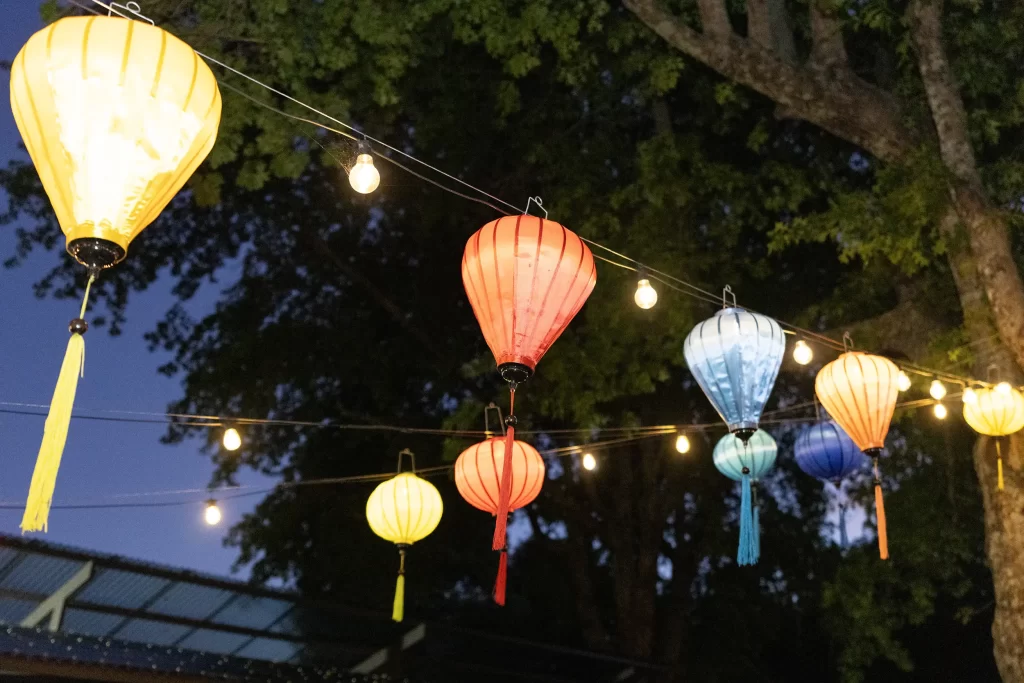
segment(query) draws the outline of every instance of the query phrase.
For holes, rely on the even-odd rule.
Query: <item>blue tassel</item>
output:
[[[756,564],[755,547],[755,541],[753,533],[753,527],[751,483],[749,475],[742,476],[741,491],[740,528],[739,546],[737,553],[737,564],[741,566]]]
[[[755,502],[753,506],[752,517],[752,524],[753,544],[754,550],[752,563],[756,564],[760,558],[760,535],[759,512],[759,505]]]
[[[842,549],[846,549],[849,544],[846,523],[846,511],[847,507],[845,503],[839,505],[839,518],[840,544]]]

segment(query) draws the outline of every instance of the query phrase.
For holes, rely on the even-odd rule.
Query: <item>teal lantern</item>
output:
[[[760,555],[759,513],[756,498],[756,482],[774,466],[777,455],[777,444],[769,434],[762,430],[757,430],[745,441],[734,434],[727,434],[718,441],[713,452],[713,463],[721,473],[736,481],[741,482],[740,536],[736,563],[742,566],[756,564]]]
[[[733,300],[733,306],[724,308],[711,318],[700,323],[690,332],[684,343],[684,354],[689,369],[709,400],[734,434],[745,441],[757,430],[760,417],[779,371],[785,352],[784,332],[774,319],[736,307]]]

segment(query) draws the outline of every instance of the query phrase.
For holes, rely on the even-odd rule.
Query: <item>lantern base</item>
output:
[[[879,447],[877,448],[873,448],[865,449],[863,452],[867,457],[872,458],[877,458],[881,456],[884,449]]]
[[[740,428],[733,431],[733,434],[746,444],[749,440],[757,430],[756,426],[755,428]]]
[[[504,380],[509,383],[521,384],[529,379],[533,375],[533,370],[527,366],[520,363],[508,362],[498,366],[499,372]]]
[[[76,239],[67,244],[67,252],[71,255],[81,264],[92,270],[99,270],[111,267],[125,258],[126,254],[125,250],[112,241],[94,237]]]

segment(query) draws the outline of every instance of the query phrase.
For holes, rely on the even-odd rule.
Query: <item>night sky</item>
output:
[[[159,442],[165,428],[158,424],[135,424],[72,420],[53,504],[204,499],[202,493],[111,499],[119,494],[205,488],[213,468],[197,440],[170,447]],[[155,562],[221,574],[228,573],[237,553],[221,544],[228,527],[261,498],[257,496],[223,503],[224,523],[212,529],[204,524],[202,503],[181,507],[51,512],[49,534],[34,534],[36,538]],[[0,321],[0,402],[48,404],[50,400],[68,339],[67,322],[77,314],[77,302],[36,298],[31,286],[61,259],[70,258],[61,250],[35,253],[22,267],[0,270]],[[76,408],[95,413],[106,410],[165,411],[169,402],[180,396],[179,380],[158,375],[157,368],[168,359],[165,353],[150,353],[143,337],[171,306],[170,279],[166,279],[131,301],[122,336],[112,337],[100,328],[86,335],[85,377],[79,383]],[[43,429],[43,417],[0,414],[0,500],[7,504],[24,502]],[[41,26],[38,0],[3,0],[4,17],[0,24],[0,60],[12,61],[23,43]],[[0,161],[25,157],[9,106],[9,81],[4,73],[0,112]],[[208,285],[189,308],[194,314],[209,311],[221,290],[236,279],[228,268],[217,284]],[[21,510],[0,510],[0,533],[19,534]],[[0,261],[13,254],[15,225],[0,227]],[[272,482],[243,471],[239,484],[264,487]],[[7,204],[0,191],[0,207]]]

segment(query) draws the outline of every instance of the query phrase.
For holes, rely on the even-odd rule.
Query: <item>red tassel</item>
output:
[[[887,539],[887,534],[886,519],[881,484],[876,482],[875,487],[875,499],[877,523],[877,530],[880,558],[886,561],[889,557]]]
[[[512,459],[514,444],[514,436],[515,432],[513,415],[514,407],[515,389],[510,387],[510,414],[506,433],[502,473],[496,517],[495,529],[492,541],[492,550],[503,550],[506,546],[506,530],[510,501],[512,481]]]
[[[498,571],[494,589],[494,602],[500,606],[505,606],[506,596],[507,568],[507,550],[503,548],[501,551]]]

